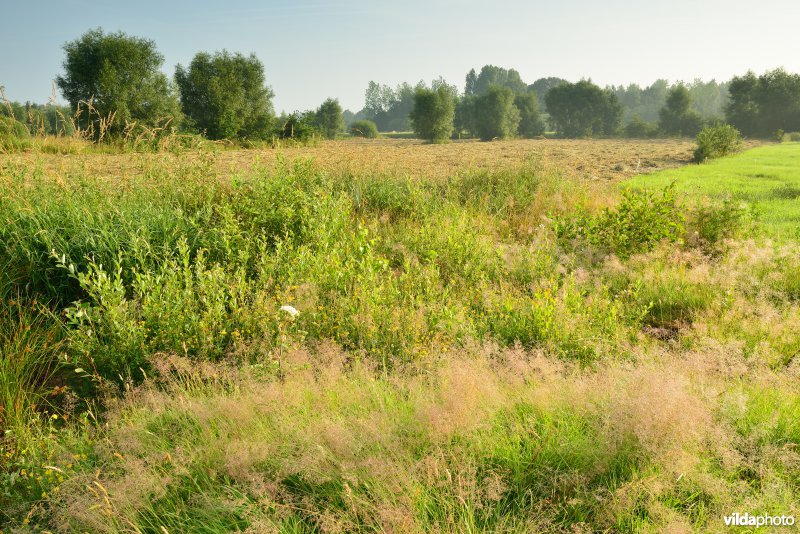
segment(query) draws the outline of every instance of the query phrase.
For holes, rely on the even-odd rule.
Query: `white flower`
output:
[[[296,317],[300,313],[297,309],[290,305],[283,305],[285,306],[281,306],[280,310],[285,312],[289,314],[292,317]]]

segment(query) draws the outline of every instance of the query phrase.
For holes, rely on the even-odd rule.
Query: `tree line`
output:
[[[227,52],[198,52],[187,66],[178,65],[171,79],[161,71],[164,60],[153,41],[118,32],[105,34],[99,27],[64,45],[64,72],[55,81],[70,107],[7,104],[1,112],[26,124],[31,132],[66,133],[73,127],[99,135],[122,135],[136,127],[198,133],[214,139],[264,140],[272,137],[306,139],[315,136],[333,138],[347,127],[354,136],[375,137],[378,131],[414,131],[418,137],[434,141],[468,136],[485,140],[514,137],[533,138],[549,131],[563,137],[647,137],[696,135],[705,125],[726,121],[750,137],[769,137],[784,131],[800,131],[800,75],[777,69],[758,76],[751,72],[720,84],[715,81],[669,84],[662,79],[645,88],[635,85],[601,87],[586,79],[574,83],[557,77],[542,78],[526,85],[518,71],[490,65],[467,72],[463,92],[440,78],[430,83],[401,84],[394,88],[371,81],[366,90],[364,108],[356,113],[342,109],[337,99],[329,98],[316,109],[275,116],[272,91],[266,82],[263,65],[255,56]]]
[[[315,134],[331,138],[344,128],[342,109],[336,99],[329,98],[315,110],[276,116],[272,103],[274,94],[266,83],[263,64],[255,56],[229,52],[197,53],[187,66],[177,65],[173,79],[168,78],[161,70],[164,60],[153,41],[117,32],[108,34],[98,28],[87,32],[77,39],[64,45],[63,73],[56,78],[56,84],[70,107],[9,104],[4,111],[25,124],[40,123],[47,134],[68,133],[73,127],[97,137],[104,135],[112,137],[140,128],[198,133],[212,139],[260,140],[276,137],[308,138]]]

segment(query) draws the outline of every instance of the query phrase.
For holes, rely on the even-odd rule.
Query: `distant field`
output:
[[[755,148],[734,156],[699,165],[693,165],[640,176],[631,180],[629,184],[651,188],[662,188],[674,182],[678,190],[695,196],[700,195],[720,200],[727,198],[743,201],[751,205],[767,233],[776,237],[800,238],[800,143],[784,143]]]
[[[618,179],[630,177],[638,173],[680,166],[690,163],[694,144],[688,140],[521,140],[486,142],[468,140],[436,145],[426,144],[419,140],[397,139],[359,140],[326,141],[315,147],[256,150],[216,150],[213,159],[217,172],[233,173],[249,171],[255,163],[271,166],[280,156],[286,159],[311,158],[322,169],[334,172],[367,173],[432,177],[447,177],[458,171],[481,169],[494,170],[520,167],[533,159],[575,177],[594,179]],[[174,155],[170,154],[90,154],[60,155],[27,153],[7,156],[9,160],[31,165],[38,162],[47,170],[62,174],[78,171],[103,176],[123,176],[140,173],[148,162],[187,161],[193,154]]]

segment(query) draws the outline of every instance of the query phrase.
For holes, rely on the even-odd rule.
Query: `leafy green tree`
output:
[[[767,138],[773,136],[776,131],[800,131],[800,75],[786,72],[782,69],[776,69],[757,76],[752,71],[741,77],[734,77],[729,84],[729,101],[726,107],[726,119],[745,135]]]
[[[528,91],[536,94],[537,99],[540,104],[544,104],[547,92],[554,87],[570,82],[564,79],[556,77],[539,78],[532,84],[527,87]]]
[[[509,88],[514,93],[522,93],[527,90],[527,86],[522,80],[518,71],[490,65],[485,65],[477,76],[474,76],[474,68],[467,74],[467,83],[465,87],[465,94],[469,94],[482,95],[487,93],[492,85],[496,85]]]
[[[789,73],[782,69],[775,69],[759,76],[755,98],[758,110],[758,122],[757,135],[766,138],[773,136],[776,131],[800,131],[800,74]]]
[[[360,119],[352,122],[349,128],[351,135],[355,137],[374,138],[378,138],[378,128],[374,122],[366,119]]]
[[[472,95],[476,94],[477,74],[473,67],[468,73],[465,78],[465,88],[464,95]]]
[[[695,136],[702,128],[703,120],[699,113],[691,108],[692,103],[690,93],[686,86],[682,84],[677,84],[669,92],[667,96],[665,106],[659,111],[659,127],[666,135],[681,136]]]
[[[625,127],[625,136],[629,138],[640,139],[656,137],[658,130],[658,126],[653,123],[647,122],[637,115],[635,115],[629,123]]]
[[[481,140],[491,140],[497,138],[507,138],[512,137],[516,134],[520,121],[520,112],[514,104],[515,96],[512,90],[507,87],[494,85],[489,88],[487,92],[477,98],[476,103],[477,132]]]
[[[531,138],[539,136],[543,134],[545,130],[545,126],[540,113],[536,94],[532,92],[515,95],[514,104],[519,111],[520,119],[518,127],[518,134],[522,137],[527,138]]]
[[[329,98],[316,110],[316,125],[327,139],[331,139],[335,138],[336,134],[344,129],[345,123],[341,106],[337,99]]]
[[[623,108],[623,122],[630,122],[633,118],[637,116],[646,122],[656,122],[659,117],[659,111],[665,104],[666,100],[666,96],[669,90],[669,83],[663,79],[659,79],[649,86],[643,88],[636,84],[630,84],[626,87],[622,86],[612,87],[609,88],[616,96]]]
[[[192,126],[212,139],[264,139],[270,135],[274,115],[271,101],[273,94],[270,88],[266,86],[263,65],[254,54],[247,56],[222,51],[212,54],[201,52],[194,57],[187,69],[178,64],[174,78],[180,88],[182,107]]]
[[[95,136],[101,135],[97,124],[101,118],[105,120],[111,119],[108,125],[110,134],[118,134],[128,125],[134,122],[145,127],[163,126],[171,120],[174,125],[180,117],[180,107],[176,92],[166,76],[159,70],[164,60],[153,41],[131,36],[121,32],[105,34],[100,28],[85,33],[79,38],[64,45],[66,57],[63,63],[64,73],[56,78],[56,83],[73,110],[90,102],[96,113],[81,113],[77,118],[81,128],[93,130]]]
[[[545,98],[551,124],[562,137],[575,137],[608,136],[615,135],[620,128],[622,115],[622,108],[615,94],[609,89],[602,89],[588,80],[582,80],[573,84],[565,84],[552,88],[547,94]]]
[[[410,116],[412,126],[416,135],[423,139],[437,143],[444,142],[449,139],[453,131],[455,111],[455,101],[453,93],[446,84],[442,83],[432,89],[420,87],[415,91],[414,106]]]
[[[456,102],[454,125],[456,134],[460,135],[465,132],[469,137],[477,137],[477,103],[479,96],[472,94],[466,94]]]

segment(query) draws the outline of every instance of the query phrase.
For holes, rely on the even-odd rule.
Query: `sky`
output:
[[[330,0],[261,1],[177,0],[98,1],[84,0],[0,0],[0,82],[10,100],[46,102],[52,93],[52,81],[62,70],[63,44],[96,27],[152,39],[165,59],[163,70],[172,77],[176,64],[187,65],[196,52],[223,50],[256,54],[264,65],[267,82],[275,93],[274,103],[277,112],[312,109],[329,97],[338,98],[344,108],[356,111],[363,107],[365,89],[370,80],[394,86],[403,82],[430,81],[441,76],[463,90],[465,73],[487,64],[516,69],[528,84],[541,77],[556,76],[575,81],[588,77],[600,85],[637,83],[648,84],[659,78],[690,81],[696,78],[725,80],[751,69],[758,73],[777,67],[800,72],[800,54],[797,42],[800,0],[767,0],[743,2],[739,0],[551,0],[547,2],[515,0],[405,0],[401,2]]]

